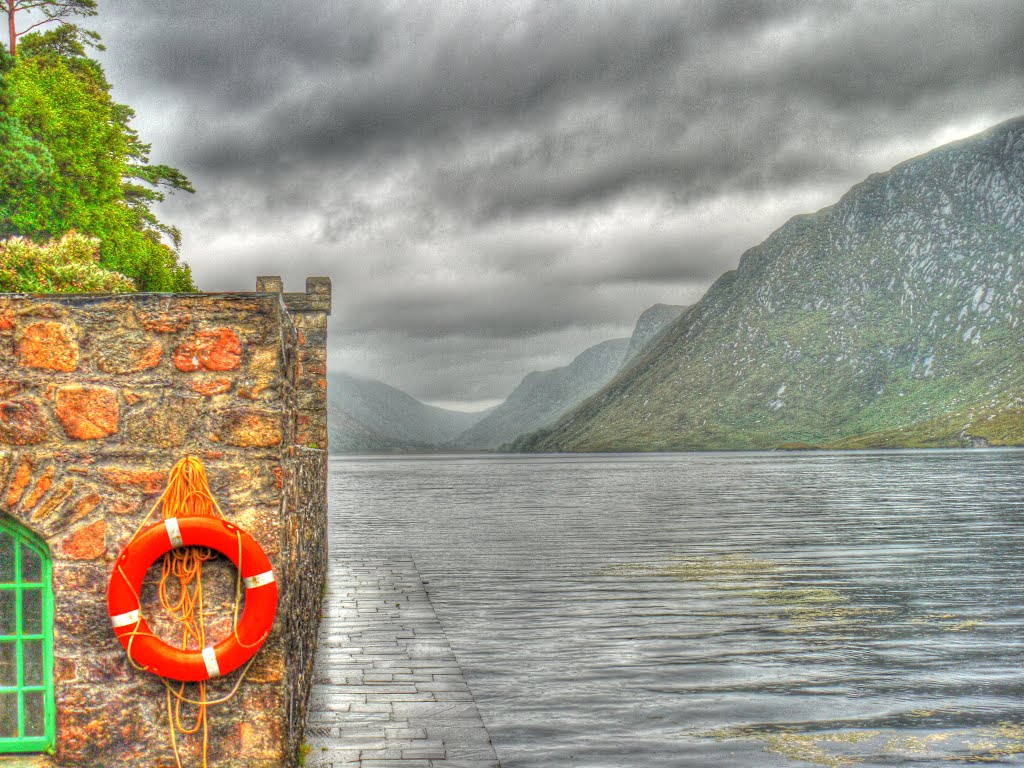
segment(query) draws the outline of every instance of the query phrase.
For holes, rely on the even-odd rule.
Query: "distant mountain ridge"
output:
[[[605,385],[629,358],[635,355],[667,325],[687,308],[682,306],[657,304],[642,312],[631,337],[602,342],[587,349],[566,366],[528,374],[505,401],[459,436],[452,444],[462,448],[496,449],[511,442],[521,435],[546,425]]]
[[[457,447],[483,449],[495,449],[523,434],[546,424],[605,384],[620,367],[629,346],[629,339],[622,338],[603,342],[589,348],[576,357],[569,365],[554,369],[529,373],[503,403],[456,438],[453,444]]]
[[[893,447],[1024,444],[1024,118],[1017,118],[969,139],[942,147],[858,183],[833,206],[794,218],[742,257],[738,269],[721,276],[706,295],[604,388],[550,426],[517,440],[516,449],[534,451],[757,449],[781,446]]]
[[[329,432],[331,453],[368,453],[423,452],[443,450],[492,450],[510,442],[524,433],[547,424],[607,383],[627,359],[636,354],[687,307],[657,303],[642,313],[631,337],[603,342],[585,350],[567,366],[528,374],[503,403],[485,411],[466,413],[439,408],[422,403],[401,390],[378,381],[342,373],[331,374],[329,384]]]
[[[329,377],[329,427],[330,449],[332,453],[365,453],[431,450],[450,441],[481,417],[482,413],[468,413],[439,408],[422,403],[406,393],[381,382],[341,373],[332,373]]]

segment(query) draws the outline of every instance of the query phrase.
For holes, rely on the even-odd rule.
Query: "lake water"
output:
[[[506,768],[673,766],[950,765],[974,760],[1024,766],[1024,451],[922,451],[918,452],[527,456],[357,457],[332,460],[329,486],[332,549],[413,555]]]

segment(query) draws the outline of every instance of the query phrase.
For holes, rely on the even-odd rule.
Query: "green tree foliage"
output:
[[[30,33],[21,38],[16,65],[1,73],[6,82],[0,85],[0,96],[7,94],[2,117],[18,140],[0,150],[14,154],[17,163],[0,167],[0,237],[22,236],[40,242],[74,230],[99,239],[101,267],[129,276],[141,291],[194,291],[189,268],[178,261],[179,232],[157,219],[150,206],[163,199],[163,189],[193,190],[186,177],[174,168],[149,163],[149,148],[130,125],[134,112],[111,99],[110,86],[99,63],[85,55],[85,40],[78,28],[64,25],[44,33]]]
[[[41,293],[86,293],[90,292],[121,293],[136,291],[136,283],[122,274],[99,266],[99,240],[72,231],[60,238],[41,245],[19,236],[0,241],[0,292]]]
[[[18,191],[18,199],[30,198],[32,188],[52,173],[53,165],[49,151],[40,142],[36,141],[20,122],[12,114],[12,99],[6,76],[14,65],[14,58],[0,50],[0,176],[4,189]]]

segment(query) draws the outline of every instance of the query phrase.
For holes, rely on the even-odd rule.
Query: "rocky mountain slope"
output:
[[[575,358],[569,365],[554,369],[529,373],[503,403],[459,436],[454,442],[455,447],[479,449],[493,449],[513,440],[518,436],[551,422],[566,410],[592,394],[609,381],[622,364],[629,346],[629,339],[616,339],[603,342],[587,349]]]
[[[605,385],[626,362],[640,351],[646,344],[685,310],[684,306],[657,304],[642,313],[630,338],[605,341],[585,350],[567,366],[528,374],[503,403],[457,438],[454,444],[461,448],[494,449],[511,442],[516,438],[551,422]]]
[[[466,413],[439,408],[424,404],[402,391],[381,382],[340,373],[329,376],[329,406],[328,410],[330,447],[331,453],[358,453],[429,450],[448,443],[481,417],[481,413]]]
[[[518,440],[517,449],[542,451],[712,449],[770,448],[786,444],[843,447],[1023,444],[1024,435],[1024,117],[903,163],[852,188],[837,204],[813,214],[795,217],[743,256],[737,269],[722,276],[701,300],[599,392],[551,426]]]

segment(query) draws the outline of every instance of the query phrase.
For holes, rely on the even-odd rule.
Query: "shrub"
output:
[[[135,282],[119,272],[103,268],[99,264],[100,240],[71,231],[59,239],[38,244],[24,237],[13,237],[0,241],[0,292],[39,293],[124,293],[137,291]]]

